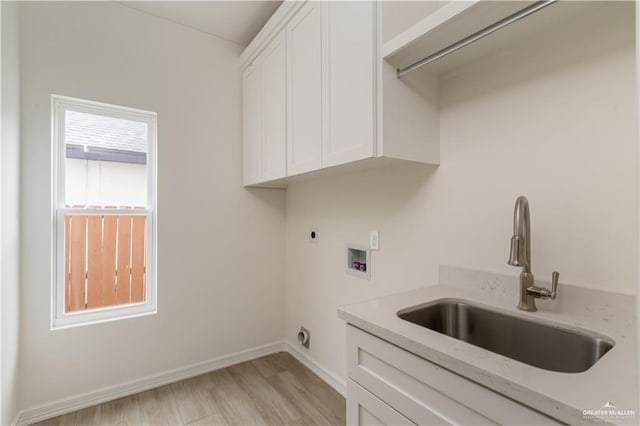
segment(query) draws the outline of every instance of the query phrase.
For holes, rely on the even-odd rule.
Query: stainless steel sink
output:
[[[479,306],[462,300],[443,299],[429,304],[404,309],[398,312],[398,316],[407,321],[524,363],[547,370],[566,373],[577,373],[586,371],[591,367],[615,345],[613,340],[605,336],[585,330],[578,331],[528,319]]]

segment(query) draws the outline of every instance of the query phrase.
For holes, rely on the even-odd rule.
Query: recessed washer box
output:
[[[351,244],[347,244],[346,251],[346,273],[363,279],[370,280],[370,251],[366,246]]]

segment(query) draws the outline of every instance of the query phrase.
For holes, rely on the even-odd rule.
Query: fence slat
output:
[[[132,219],[132,242],[131,289],[131,302],[142,302],[145,298],[144,278],[145,272],[145,227],[146,217],[142,216],[134,216]]]
[[[120,216],[80,215],[67,215],[65,219],[65,311],[68,312],[144,301],[146,292],[145,237],[146,217],[125,215]]]
[[[70,261],[71,255],[70,248],[71,216],[65,216],[65,221],[64,228],[65,238],[64,259],[65,263],[64,272],[64,283],[65,289],[64,308],[65,312],[69,312],[71,304],[70,303]]]
[[[119,216],[118,221],[118,233],[117,256],[118,261],[117,270],[116,304],[130,303],[130,290],[131,252],[131,225],[132,223],[131,216]]]
[[[85,308],[85,284],[86,262],[86,230],[87,216],[71,216],[70,220],[71,224],[70,247],[71,258],[70,261],[70,270],[69,311],[73,311]]]
[[[114,305],[116,297],[116,279],[115,275],[116,267],[116,246],[117,216],[104,215],[104,222],[102,254],[102,271],[101,282],[102,306],[109,306]]]
[[[102,216],[87,216],[88,226],[87,245],[88,249],[87,276],[87,309],[104,306],[102,299],[101,277],[102,273],[102,259],[101,252],[103,242],[102,239]]]

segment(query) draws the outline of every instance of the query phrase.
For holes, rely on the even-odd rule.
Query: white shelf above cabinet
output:
[[[403,68],[412,64],[510,15],[533,3],[516,1],[452,1],[421,20],[384,44],[382,54],[384,59],[398,68]]]
[[[530,1],[482,1],[452,1],[416,23],[384,44],[382,50],[383,59],[397,69],[402,69],[436,53],[473,34],[538,2]],[[472,63],[494,53],[510,47],[517,48],[519,41],[544,33],[546,28],[561,25],[568,20],[579,19],[582,14],[595,12],[606,5],[607,1],[558,1],[543,8],[530,15],[500,29],[473,43],[451,54],[421,68],[409,75],[434,75],[439,76]]]

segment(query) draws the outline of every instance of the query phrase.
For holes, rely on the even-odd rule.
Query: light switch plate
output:
[[[379,232],[377,231],[371,231],[370,234],[370,241],[369,239],[370,250],[379,250]]]

